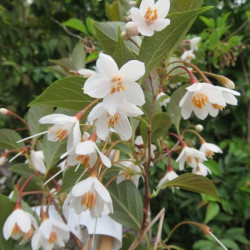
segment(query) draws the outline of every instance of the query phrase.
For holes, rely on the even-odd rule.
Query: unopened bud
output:
[[[133,36],[137,36],[139,34],[136,23],[135,23],[131,21],[129,22],[125,25],[125,30],[126,34],[130,37]]]
[[[235,87],[235,85],[233,81],[232,81],[228,78],[222,75],[218,75],[208,72],[206,72],[207,75],[212,77],[214,78],[224,86],[227,88],[232,89],[236,88]]]
[[[6,162],[7,158],[5,156],[1,156],[0,159],[0,166],[1,166]]]
[[[121,34],[122,39],[124,40],[128,40],[130,38],[126,33],[124,30]]]
[[[203,131],[203,126],[201,124],[197,124],[195,127],[195,129],[198,133],[199,132]]]
[[[7,115],[9,113],[8,109],[4,108],[0,108],[0,114],[5,115]]]

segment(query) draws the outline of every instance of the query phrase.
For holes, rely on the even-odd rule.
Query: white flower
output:
[[[77,70],[77,73],[85,77],[86,78],[88,78],[92,76],[96,75],[96,72],[92,70],[83,68],[84,69],[81,69]]]
[[[45,174],[46,172],[46,167],[44,161],[44,156],[43,151],[37,151],[31,150],[30,157],[31,162],[33,166],[36,170],[42,174]]]
[[[118,164],[120,165],[125,168],[119,172],[119,176],[117,178],[117,184],[121,183],[121,182],[126,180],[130,180],[134,183],[137,188],[138,186],[139,179],[141,175],[141,170],[137,164],[136,166],[133,162],[129,161],[122,161]]]
[[[6,156],[2,155],[0,158],[0,166],[2,166],[7,160]]]
[[[80,141],[81,135],[80,129],[79,120],[76,116],[70,116],[62,114],[50,114],[52,115],[47,115],[41,118],[39,121],[42,124],[54,124],[53,126],[49,128],[48,133],[48,140],[51,141],[56,141],[65,139],[68,135],[67,146],[67,151],[73,148]]]
[[[195,37],[191,39],[190,42],[190,47],[192,51],[198,51],[198,45],[201,39],[201,37]]]
[[[144,63],[134,60],[129,61],[125,64],[119,69],[115,61],[108,55],[101,53],[97,61],[96,66],[99,73],[87,79],[84,86],[84,93],[85,93],[92,97],[99,98],[104,98],[103,103],[103,107],[108,110],[108,114],[114,115],[117,111],[118,107],[121,106],[120,102],[124,99],[133,104],[141,106],[145,103],[145,99],[144,94],[139,84],[135,82],[142,77],[145,71]]]
[[[41,248],[45,249],[46,250],[50,250],[54,249],[54,245],[56,245],[61,248],[65,246],[65,242],[69,241],[70,233],[69,228],[65,223],[49,218],[43,221],[38,229],[35,233],[32,239],[31,245],[33,250],[37,250]]]
[[[203,164],[199,162],[196,167],[194,167],[192,172],[199,175],[206,176],[209,174],[212,174],[211,170]]]
[[[186,161],[191,167],[196,167],[199,162],[203,162],[203,161],[207,160],[205,153],[202,152],[196,149],[185,146],[181,152],[179,156],[176,160],[176,162],[179,162],[179,169],[181,172],[184,168],[184,165]]]
[[[78,160],[82,162],[81,163],[85,165],[86,164],[90,166],[93,166],[97,159],[97,153],[100,157],[102,162],[105,166],[109,168],[111,167],[111,163],[110,159],[101,152],[98,148],[96,144],[96,143],[91,140],[87,140],[78,144],[77,144],[75,152],[78,156]]]
[[[137,136],[134,143],[136,147],[136,149],[135,147],[137,154],[138,152],[140,157],[145,157],[145,161],[149,160],[148,159],[148,154],[147,150],[145,153],[145,149],[143,140],[142,136]],[[158,148],[153,144],[151,144],[151,159],[154,159],[155,157],[154,151]],[[152,165],[152,162],[151,163]]]
[[[222,153],[222,151],[217,145],[210,143],[203,142],[200,148],[201,153],[202,152],[205,153],[208,158],[213,158],[211,157],[215,154],[213,153]]]
[[[170,100],[170,97],[163,92],[162,91],[157,95],[156,100],[158,100],[161,107],[164,106],[166,106],[167,102],[168,104]]]
[[[136,23],[129,21],[131,22],[126,23],[125,28],[125,34],[129,37],[133,36],[137,36],[139,33],[137,29],[137,27]]]
[[[132,134],[132,128],[128,119],[127,116],[135,117],[144,113],[136,106],[127,102],[124,100],[120,100],[120,104],[122,104],[119,108],[118,106],[116,113],[112,114],[110,114],[108,108],[107,110],[104,104],[105,103],[100,103],[95,106],[90,113],[87,120],[91,122],[96,120],[95,124],[96,128],[97,135],[100,139],[104,140],[108,137],[110,129],[110,128],[114,128],[114,130],[118,133],[122,140],[128,140],[131,138]]]
[[[234,90],[218,86],[216,86],[217,90],[221,91],[222,95],[223,98],[227,105],[228,104],[233,105],[237,105],[238,102],[236,97],[234,96],[240,96],[240,93]],[[219,107],[220,109],[225,107]]]
[[[174,170],[170,170],[172,171],[168,171],[164,177],[160,180],[158,186],[157,184],[157,188],[158,188],[168,182],[178,177],[178,176],[175,172]]]
[[[15,209],[9,216],[6,221],[3,228],[3,234],[5,239],[8,240],[10,237],[16,240],[22,237],[25,240],[29,240],[33,234],[35,228],[36,230],[37,226],[37,223],[34,217],[30,214],[21,209]]]
[[[185,61],[189,63],[190,63],[192,59],[195,59],[195,54],[194,56],[193,50],[188,50],[184,51],[184,52],[181,56],[181,60]]]
[[[131,17],[133,22],[136,23],[138,31],[143,35],[146,36],[152,36],[154,33],[154,31],[160,31],[167,27],[170,23],[170,20],[165,18],[169,12],[170,4],[169,0],[159,0],[155,3],[154,4],[154,0],[142,0],[139,9],[134,7],[130,9],[130,11]]]
[[[113,213],[113,208],[111,196],[107,190],[99,180],[95,177],[88,177],[88,178],[80,182],[74,186],[71,192],[67,197],[64,204],[64,207],[68,205],[68,204],[75,209],[76,213],[79,214],[83,211],[90,210],[91,217],[95,218],[99,217],[104,211],[106,214]]]

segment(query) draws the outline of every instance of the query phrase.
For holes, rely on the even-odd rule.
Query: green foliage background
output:
[[[212,177],[221,198],[220,202],[207,195],[200,195],[178,190],[173,195],[171,189],[160,192],[156,199],[152,201],[152,217],[159,212],[159,208],[166,207],[166,215],[164,223],[163,237],[166,237],[172,227],[182,220],[191,220],[207,223],[229,249],[249,249],[250,219],[250,175],[249,171],[250,161],[249,157],[250,129],[250,88],[249,84],[250,60],[249,52],[250,30],[250,1],[228,1],[206,0],[203,6],[216,6],[196,20],[189,33],[190,34],[202,36],[202,42],[195,62],[201,69],[226,76],[233,80],[242,95],[239,99],[239,105],[223,111],[219,118],[208,118],[203,122],[195,120],[206,128],[202,134],[209,142],[218,143],[223,150],[223,156],[216,156],[214,160],[210,160],[208,164],[213,173]],[[47,66],[53,65],[48,60],[72,57],[73,49],[79,39],[68,34],[55,21],[62,23],[71,18],[77,18],[86,23],[86,18],[90,17],[97,21],[124,21],[123,15],[127,10],[126,1],[98,1],[70,0],[62,1],[36,0],[30,5],[25,1],[15,0],[11,1],[4,0],[0,2],[0,25],[1,29],[0,38],[0,106],[8,108],[23,116],[27,111],[27,105],[51,83],[62,76]],[[173,236],[171,243],[180,245],[185,249],[220,249],[214,241],[205,236],[194,227],[190,226],[183,226]],[[158,165],[151,169],[151,186],[155,187],[159,180],[159,175],[163,170],[165,166]],[[15,119],[1,117],[0,127],[13,128],[17,127]],[[68,28],[75,34],[84,37],[91,37],[91,32],[84,33]],[[152,232],[156,233],[157,227],[154,227]],[[7,188],[2,192],[7,194]],[[1,170],[2,174],[6,170]]]

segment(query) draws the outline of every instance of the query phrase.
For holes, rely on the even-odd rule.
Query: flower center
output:
[[[207,157],[208,158],[212,158],[212,157],[214,154],[215,153],[209,150],[206,150],[205,153]]]
[[[66,138],[68,134],[68,130],[61,128],[60,128],[54,132],[55,136],[60,140],[62,140]]]
[[[23,239],[25,240],[29,240],[32,236],[34,232],[34,227],[32,226],[29,232],[23,234]]]
[[[202,109],[205,105],[206,107],[206,102],[208,102],[208,98],[205,94],[201,93],[197,92],[199,93],[195,93],[192,99],[192,101],[194,105],[195,106],[200,109]]]
[[[216,104],[212,104],[213,108],[216,109],[222,110],[226,107],[224,106],[223,106]]]
[[[17,235],[22,233],[21,229],[20,228],[17,224],[16,222],[15,224],[12,231],[12,235]]]
[[[153,23],[155,19],[156,20],[158,18],[157,11],[157,9],[154,9],[154,10],[150,7],[149,6],[144,16],[145,20],[145,22],[149,25]]]
[[[132,173],[131,169],[127,169],[126,171],[125,169],[125,177],[127,180],[131,180],[132,178],[133,171]]]
[[[89,210],[91,210],[94,206],[96,202],[96,197],[94,192],[92,191],[90,191],[86,193],[82,196],[81,203],[81,205],[86,207]]]
[[[118,76],[114,76],[116,77],[112,78],[111,82],[112,84],[110,89],[110,93],[113,94],[116,92],[118,92],[122,89],[124,92],[125,90],[125,86],[123,84],[122,78]]]
[[[114,127],[115,123],[118,125],[119,125],[119,115],[117,112],[114,116],[110,116],[109,112],[108,114],[107,112],[107,117],[109,117],[108,128],[113,127]]]
[[[49,240],[48,239],[49,244],[52,244],[56,242],[57,238],[57,235],[53,230],[50,235]]]
[[[90,156],[88,155],[78,155],[76,158],[77,162],[78,161],[83,165],[87,167],[89,167]]]

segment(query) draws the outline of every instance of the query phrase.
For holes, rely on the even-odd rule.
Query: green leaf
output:
[[[17,143],[15,143],[23,138],[19,135],[19,134],[12,130],[8,129],[0,129],[0,148],[5,149],[17,149],[25,146],[23,142]]]
[[[123,39],[121,37],[121,29],[119,25],[118,30],[118,35],[116,47],[115,51],[112,57],[116,62],[119,68],[128,61],[131,60],[135,59],[135,56],[133,55],[125,44]]]
[[[5,195],[0,194],[0,205],[1,209],[0,224],[0,228],[2,229],[5,222],[8,216],[13,212],[14,208],[14,202],[11,202],[8,197],[4,196]],[[0,249],[3,250],[8,250],[13,248],[14,244],[16,244],[16,242],[14,240],[10,239],[7,241],[3,238],[3,234],[1,232],[0,237]]]
[[[63,108],[67,109],[80,110],[87,106],[92,100],[88,95],[83,94],[83,90],[82,90],[84,82],[84,78],[79,76],[74,76],[72,77],[66,77],[62,79],[58,80],[53,83],[39,96],[35,100],[29,104],[30,106],[37,105],[46,105]]]
[[[169,14],[171,14],[177,12],[181,12],[190,10],[195,9],[197,9],[201,7],[203,3],[203,0],[194,0],[196,1],[190,0],[172,0],[170,5],[170,9]]]
[[[181,108],[179,107],[179,103],[181,99],[184,95],[186,92],[186,87],[189,85],[187,84],[180,87],[176,90],[174,92],[171,97],[170,101],[168,105],[168,113],[169,113],[173,123],[174,124],[176,128],[178,133],[179,133],[179,127],[182,115],[181,114]]]
[[[81,20],[74,18],[72,18],[68,20],[62,23],[62,24],[66,26],[74,29],[80,31],[85,34],[88,34],[87,30],[84,24]]]
[[[205,220],[204,223],[206,224],[210,221],[215,217],[217,216],[220,211],[220,208],[218,204],[213,202],[211,203],[209,203],[207,207]]]
[[[217,176],[222,177],[222,174],[219,164],[215,161],[211,159],[208,159],[205,163],[204,161],[204,165],[205,165],[211,170],[213,174]]]
[[[80,41],[79,41],[74,48],[72,54],[73,65],[75,70],[79,70],[80,69],[85,68],[85,61],[86,55],[84,46],[82,42]]]
[[[86,20],[86,24],[88,32],[92,35],[94,35],[95,32],[93,24],[93,19],[92,19],[89,17],[87,17]]]
[[[143,206],[141,196],[139,191],[134,184],[130,181],[124,181],[118,185],[114,182],[109,185],[108,189],[112,198],[114,210],[114,213],[109,216],[126,227],[136,230],[139,230],[141,226],[142,220],[142,216]]]
[[[183,37],[188,31],[197,16],[211,8],[209,7],[204,7],[204,8],[187,11],[169,15],[168,18],[171,20],[170,25],[163,30],[159,32],[155,32],[155,34],[151,37],[145,37],[142,42],[141,47],[139,54],[139,60],[144,62],[146,65],[145,67],[146,71],[145,76],[147,76],[153,68],[159,64],[164,57],[170,57],[177,47],[179,43]],[[141,79],[141,83],[144,81]]]
[[[179,187],[179,188],[194,192],[207,194],[212,196],[219,200],[219,198],[217,194],[216,189],[213,183],[207,178],[206,177],[190,173],[186,173],[188,174],[183,174],[173,180],[168,182],[161,186],[161,189],[167,187],[167,186],[172,187]]]
[[[24,177],[28,177],[33,174],[35,174],[35,172],[31,169],[29,168],[28,164],[22,163],[19,163],[15,164],[9,167],[8,170],[19,175]]]
[[[172,122],[171,117],[167,114],[163,112],[159,113],[157,113],[153,115],[152,122],[152,141],[154,141],[158,139],[159,137],[164,135],[168,130],[172,124]]]
[[[220,240],[224,246],[232,250],[240,250],[239,246],[232,240],[228,238],[224,238],[226,239],[220,239]]]
[[[124,17],[122,7],[120,2],[118,1],[116,1],[111,4],[107,3],[105,5],[106,14],[107,14],[109,20],[112,21],[124,21]]]
[[[59,66],[65,71],[68,73],[69,71],[74,69],[74,68],[73,64],[71,60],[67,58],[60,58],[62,59],[54,60],[50,60],[48,61]]]

